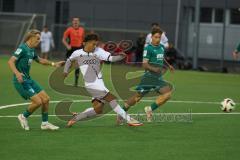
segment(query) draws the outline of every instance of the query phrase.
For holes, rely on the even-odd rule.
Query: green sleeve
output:
[[[239,43],[236,49],[237,52],[240,52],[240,43]]]
[[[17,58],[15,59],[18,59],[23,56],[24,53],[23,48],[19,47],[20,48],[17,48],[15,52],[14,51],[12,55],[15,57]]]
[[[34,55],[33,59],[37,62],[39,62],[39,57],[34,51]]]
[[[149,47],[148,46],[144,48],[143,55],[143,59],[150,59],[151,55],[151,51]]]

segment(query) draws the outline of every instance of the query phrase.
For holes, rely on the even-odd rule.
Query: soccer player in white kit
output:
[[[160,44],[161,44],[167,49],[169,46],[168,39],[165,32],[163,32],[161,36]],[[145,43],[144,47],[149,46],[147,45],[151,44],[152,40],[152,33],[149,33],[146,37]],[[160,28],[159,24],[157,23],[152,23],[151,27],[152,25],[152,31],[155,30],[159,30]]]
[[[51,46],[53,48],[55,47],[53,37],[51,32],[49,31],[47,26],[44,26],[43,31],[42,30],[40,39],[41,43],[41,53],[42,58],[47,59],[48,59],[48,55],[50,51]]]
[[[126,54],[122,52],[115,56],[111,56],[111,54],[101,48],[97,47],[98,42],[99,38],[97,34],[91,33],[84,38],[83,49],[76,50],[72,54],[67,60],[65,64],[64,71],[64,76],[65,78],[68,74],[73,61],[77,63],[81,71],[85,83],[85,87],[90,94],[91,94],[93,98],[92,102],[93,106],[80,113],[76,114],[68,123],[67,126],[70,127],[78,121],[87,118],[96,116],[97,114],[101,114],[103,110],[104,102],[108,102],[112,109],[120,116],[127,121],[128,125],[133,126],[139,126],[143,124],[134,119],[129,116],[120,106],[117,102],[115,96],[111,94],[105,86],[102,78],[101,67],[101,61],[107,61],[114,62],[119,61],[125,58]]]

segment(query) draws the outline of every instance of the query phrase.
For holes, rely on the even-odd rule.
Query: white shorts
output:
[[[106,88],[102,79],[97,79],[95,82],[91,83],[85,84],[85,86],[87,90],[91,95],[94,98],[92,99],[97,99],[103,102],[104,102],[103,99],[109,92],[110,91]]]
[[[41,44],[41,52],[44,53],[48,53],[50,50],[50,45],[48,44]]]

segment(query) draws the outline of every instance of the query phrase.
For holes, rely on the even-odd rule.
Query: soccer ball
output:
[[[235,103],[232,99],[228,98],[224,99],[221,103],[221,110],[225,112],[232,112],[230,111],[234,110],[236,104]]]

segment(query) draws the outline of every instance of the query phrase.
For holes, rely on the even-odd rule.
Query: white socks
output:
[[[109,102],[109,104],[113,110],[115,112],[128,122],[132,119],[131,118],[120,106],[117,102],[116,100],[111,100],[113,101]],[[84,111],[80,113],[78,113],[78,114],[75,118],[75,120],[79,121],[80,120],[87,118],[93,117],[93,116],[97,115],[97,114],[94,109],[93,107],[89,108],[88,108]]]
[[[95,116],[97,114],[94,109],[95,108],[90,107],[92,108],[88,108],[84,111],[80,113],[78,113],[78,114],[75,118],[75,120],[79,121],[80,120],[91,117]]]
[[[119,115],[124,119],[128,121],[126,122],[130,121],[131,117],[123,110],[117,102],[116,100],[113,100],[110,102],[109,103],[111,107],[114,111],[115,112]]]

